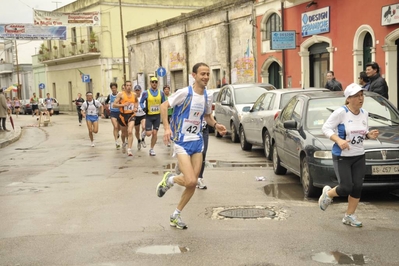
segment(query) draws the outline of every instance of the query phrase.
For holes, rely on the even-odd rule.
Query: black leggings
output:
[[[337,176],[339,185],[336,188],[336,193],[340,196],[345,196],[349,195],[352,197],[357,199],[360,198],[365,174],[365,155],[358,156],[345,157],[339,156],[333,156],[333,163],[336,176]]]
[[[209,133],[208,124],[205,129],[203,131],[203,136],[204,146],[202,154],[203,154],[203,158],[201,170],[199,176],[199,178],[203,178],[203,174],[205,166],[206,159],[206,155],[208,147]]]
[[[77,110],[79,123],[83,122],[82,121],[82,118],[81,107],[78,107],[76,108]]]

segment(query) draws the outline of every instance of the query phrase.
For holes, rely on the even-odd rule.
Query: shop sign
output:
[[[302,29],[301,27],[303,37],[308,36],[319,34],[326,33],[330,31],[330,10],[329,6],[324,8],[318,9],[310,12],[302,13],[302,20],[301,18],[302,24]]]
[[[278,31],[274,32],[274,30],[271,35],[271,50],[275,50],[296,49],[296,32],[294,31]]]
[[[383,26],[395,24],[399,23],[399,3],[398,3],[382,7],[381,21],[381,25]]]

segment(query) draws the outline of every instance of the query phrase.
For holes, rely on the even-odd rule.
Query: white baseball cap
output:
[[[352,96],[359,92],[363,90],[358,84],[354,83],[353,83],[349,85],[348,85],[345,90],[344,92],[345,98],[346,99],[350,96]]]

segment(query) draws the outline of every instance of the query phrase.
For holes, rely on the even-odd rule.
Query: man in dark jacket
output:
[[[338,81],[335,79],[334,72],[332,71],[328,71],[326,76],[327,80],[327,82],[325,86],[325,88],[329,89],[331,91],[342,91],[342,84]]]
[[[373,62],[366,64],[366,73],[370,80],[369,92],[370,91],[377,93],[381,95],[387,99],[389,99],[388,94],[388,87],[386,82],[384,78],[381,77],[380,72],[379,74],[380,69],[378,64],[374,62]]]

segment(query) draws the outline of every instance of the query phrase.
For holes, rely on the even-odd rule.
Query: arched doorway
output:
[[[277,62],[273,62],[269,67],[268,69],[269,75],[269,83],[275,86],[276,88],[281,89],[281,77],[280,75],[281,69],[278,63]]]
[[[309,61],[310,65],[309,69],[310,73],[310,80],[309,87],[315,87],[324,88],[326,81],[326,74],[329,69],[330,62],[329,53],[326,48],[329,47],[329,44],[325,42],[320,43],[316,43],[309,47]]]
[[[368,32],[367,32],[364,38],[363,43],[363,70],[365,70],[366,66],[366,64],[373,61],[372,58],[371,50],[372,50],[373,43],[371,34]]]

